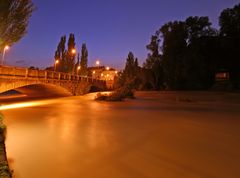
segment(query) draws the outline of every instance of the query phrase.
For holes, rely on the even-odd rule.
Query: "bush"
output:
[[[95,100],[102,101],[121,101],[126,98],[131,98],[131,99],[135,98],[134,95],[133,89],[132,91],[130,88],[131,87],[122,87],[114,91],[110,94],[109,95],[105,94],[98,93],[95,99]]]

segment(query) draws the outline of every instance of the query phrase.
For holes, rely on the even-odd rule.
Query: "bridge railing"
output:
[[[4,66],[0,66],[0,77],[5,77],[10,78],[10,77],[30,79],[36,79],[55,80],[60,80],[79,81],[86,81],[94,83],[104,83],[107,81],[96,79],[94,79],[90,77],[67,73],[44,70],[31,69],[18,67]]]

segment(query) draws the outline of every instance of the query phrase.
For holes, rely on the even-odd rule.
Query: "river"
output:
[[[239,94],[224,94],[194,93],[190,94],[169,92],[139,92],[135,100],[128,100],[121,102],[99,102],[93,101],[94,94],[82,96],[29,101],[25,101],[21,103],[9,103],[2,106],[1,110],[5,117],[4,121],[7,126],[7,137],[6,142],[7,154],[11,168],[14,169],[14,178],[118,178],[201,178],[240,178],[239,164],[240,160],[240,103]]]

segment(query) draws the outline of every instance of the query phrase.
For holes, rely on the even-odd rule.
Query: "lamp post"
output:
[[[59,62],[58,58],[56,61],[55,59],[54,67],[54,71],[56,71],[56,67]]]
[[[6,51],[10,48],[8,47],[10,46],[6,45],[3,50],[2,61],[1,60],[1,65],[3,65],[4,59],[4,58]]]

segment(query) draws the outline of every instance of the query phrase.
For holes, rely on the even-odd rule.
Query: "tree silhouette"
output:
[[[66,61],[65,68],[66,66],[66,72],[74,72],[75,57],[76,55],[75,42],[75,38],[73,33],[70,33],[68,41],[68,48],[67,52]]]
[[[81,52],[81,56],[80,67],[81,65],[80,74],[83,75],[87,75],[88,73],[87,67],[88,59],[88,51],[85,43],[83,43],[82,46]]]
[[[33,12],[35,8],[31,0],[1,0],[0,3],[0,52],[2,51],[5,45],[11,45],[15,43],[21,39],[27,32],[27,28],[29,21],[29,19]]]

